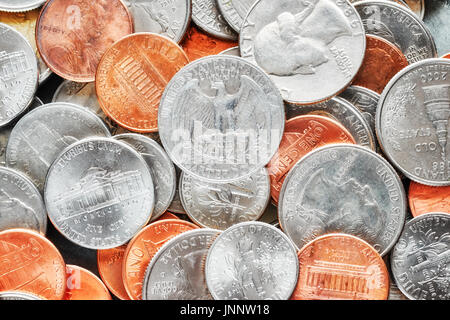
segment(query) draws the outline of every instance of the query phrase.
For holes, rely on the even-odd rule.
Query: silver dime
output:
[[[218,8],[216,0],[192,0],[192,19],[199,28],[213,36],[227,40],[232,40],[234,41],[238,39],[238,35],[228,24],[223,17]]]
[[[299,266],[297,254],[294,246],[284,233],[278,229],[268,224],[260,222],[245,222],[231,227],[218,236],[209,250],[206,261],[205,270],[207,285],[214,299],[219,300],[286,300],[290,298],[297,283]]]
[[[364,59],[366,44],[365,32],[359,15],[349,2],[340,0],[258,0],[248,14],[241,30],[240,39],[241,56],[258,65],[268,73],[279,88],[285,100],[293,103],[304,104],[310,104],[323,101],[335,95],[347,87],[356,75]]]
[[[228,23],[235,31],[239,33],[242,25],[247,14],[256,1],[257,0],[217,0],[218,6],[224,18]]]
[[[26,174],[41,191],[43,190],[45,179],[48,169],[60,152],[73,143],[84,138],[95,136],[99,136],[106,137],[110,136],[109,130],[100,119],[95,114],[75,105],[64,103],[53,103],[38,108],[28,113],[22,118],[18,122],[12,131],[9,139],[6,152],[6,162],[7,166],[22,172]]]
[[[398,242],[394,248],[391,257],[391,266],[395,281],[400,290],[409,298],[415,300],[450,300],[449,274],[450,254],[450,215],[445,213],[429,213],[415,218],[406,223],[405,228]]]
[[[367,33],[376,35],[385,39],[399,47],[406,57],[410,64],[424,59],[436,57],[436,47],[432,36],[421,20],[410,10],[394,2],[375,0],[356,2],[355,7],[360,15]]]
[[[125,0],[123,1],[130,11],[133,17],[134,23],[134,28],[135,32],[150,32],[160,34],[165,36],[176,42],[180,42],[185,34],[190,22],[191,14],[191,0],[166,0],[162,1],[158,0]]]
[[[0,0],[0,11],[15,12],[19,12],[28,11],[39,7],[43,4],[44,4],[46,0]]]
[[[150,171],[143,157],[128,144],[108,138],[88,138],[73,144],[62,152],[49,169],[45,186],[44,197],[49,217],[54,225],[66,238],[83,247],[91,249],[108,249],[117,247],[126,243],[148,222],[151,217],[154,205],[154,188]]]
[[[377,112],[376,123],[377,134],[383,151],[393,164],[409,178],[422,184],[439,186],[450,185],[450,154],[448,145],[450,110],[450,59],[428,59],[409,66],[398,73],[389,83],[382,94]]]
[[[330,145],[313,151],[300,160],[289,173],[282,187],[278,209],[281,227],[300,249],[318,236],[328,233],[347,233],[363,239],[373,246],[381,255],[385,255],[390,250],[397,240],[402,230],[406,214],[406,196],[400,179],[388,162],[375,153],[362,147],[354,145]]]
[[[153,221],[159,218],[167,209],[171,203],[174,197],[176,188],[176,174],[174,166],[164,149],[156,142],[149,138],[139,134],[122,134],[120,135],[114,136],[114,139],[128,143],[137,151],[142,155],[148,166],[152,175],[155,193],[155,204],[151,220]]]
[[[180,180],[182,172],[175,164],[176,178],[176,189],[175,194],[173,200],[168,209],[169,212],[180,214],[186,214],[186,212],[182,204],[180,196],[180,192],[179,188],[180,184]]]
[[[376,149],[375,137],[369,123],[365,119],[363,114],[353,105],[344,99],[338,97],[334,97],[326,102],[310,105],[305,105],[301,106],[294,104],[286,103],[287,118],[290,119],[297,116],[309,114],[317,114],[331,117],[342,124],[352,135],[357,143],[358,144],[372,150]]]
[[[182,174],[180,184],[180,193],[183,206],[191,220],[195,223],[203,227],[220,230],[224,230],[238,223],[257,220],[262,216],[270,198],[270,181],[267,169],[263,168],[258,172],[248,177],[236,181],[232,183],[208,183],[194,178],[187,174]]]
[[[207,287],[203,265],[210,246],[220,231],[209,229],[199,229],[188,231],[179,235],[164,244],[151,261],[146,271],[144,279],[142,296],[143,300],[211,300],[213,299]]]
[[[28,178],[18,172],[4,167],[0,167],[0,231],[16,228],[25,228],[34,230],[43,234],[45,234],[47,226],[47,212],[41,195],[39,191]]]
[[[37,59],[34,50],[24,36],[10,26],[0,23],[0,127],[7,125],[24,112],[31,103],[37,88],[39,75]]]
[[[434,40],[436,44],[438,55],[441,56],[450,52],[450,27],[449,23],[450,19],[450,0],[428,0],[426,4],[427,8],[423,21],[430,31],[433,36]]]
[[[228,55],[240,57],[240,50],[238,46],[237,47],[233,47],[225,50],[219,53],[219,55]]]
[[[20,292],[6,291],[4,292],[0,292],[0,300],[41,300],[43,299],[30,293]]]
[[[230,182],[249,176],[258,171],[268,163],[275,153],[280,143],[284,129],[285,117],[283,102],[278,90],[268,76],[259,68],[239,57],[215,55],[196,60],[185,67],[174,76],[167,86],[162,97],[158,115],[159,131],[162,143],[174,163],[187,173],[201,180],[220,183]]]

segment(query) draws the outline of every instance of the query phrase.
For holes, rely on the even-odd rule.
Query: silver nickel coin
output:
[[[70,145],[82,139],[93,136],[110,137],[109,131],[101,119],[91,112],[75,105],[64,103],[51,103],[38,108],[28,113],[22,118],[18,122],[11,132],[6,151],[6,164],[9,167],[25,173],[42,192],[48,169],[60,152]]]
[[[199,28],[213,36],[223,39],[236,41],[238,39],[238,35],[229,25],[223,17],[218,7],[216,0],[192,0],[192,19]]]
[[[299,264],[295,247],[285,234],[278,229],[268,224],[260,222],[245,222],[234,226],[221,233],[213,243],[206,258],[205,270],[207,286],[215,300],[286,300],[290,298],[297,283],[298,278]]]
[[[427,0],[426,4],[427,8],[423,20],[425,24],[428,28],[433,36],[437,48],[437,52],[440,57],[450,52],[450,27],[449,23],[450,19],[450,0]]]
[[[149,138],[139,134],[122,134],[113,137],[114,139],[128,143],[137,151],[142,155],[150,170],[154,186],[155,194],[155,204],[151,220],[154,221],[166,212],[174,197],[176,189],[176,174],[174,166],[164,149],[155,141]]]
[[[44,234],[46,233],[47,223],[47,214],[43,199],[39,191],[27,177],[20,173],[8,168],[0,167],[0,231],[17,228],[22,228],[31,229]]]
[[[241,56],[264,69],[277,85],[286,101],[299,104],[311,104],[323,101],[337,94],[349,85],[357,73],[363,61],[365,55],[366,41],[365,32],[359,15],[355,9],[348,1],[338,0],[258,0],[249,12],[241,29],[240,40]]]
[[[403,52],[410,64],[424,59],[436,57],[436,47],[432,36],[427,28],[419,18],[410,10],[401,5],[393,2],[377,0],[368,0],[355,3],[355,8],[361,16],[366,32],[366,33],[376,35],[381,37],[396,45]]]
[[[240,57],[240,50],[238,46],[237,47],[233,47],[225,50],[219,53],[219,55],[228,55]]]
[[[258,172],[250,176],[231,183],[208,183],[194,178],[187,174],[182,173],[180,184],[180,193],[183,206],[192,221],[202,227],[210,228],[220,230],[224,230],[238,223],[258,220],[264,212],[268,204],[270,197],[270,181],[267,169],[263,168]]]
[[[394,248],[391,257],[391,267],[395,281],[398,287],[409,299],[418,300],[450,300],[450,291],[448,281],[449,276],[448,272],[450,252],[450,215],[445,213],[429,213],[417,217],[406,223],[404,230],[398,242]]]
[[[238,33],[240,32],[243,23],[245,18],[253,5],[255,4],[256,0],[217,0],[218,6],[224,18],[233,29]]]
[[[283,230],[293,241],[299,249],[318,236],[330,233],[344,233],[356,236],[368,242],[382,255],[388,253],[399,237],[404,224],[407,208],[405,192],[401,180],[389,163],[376,153],[356,145],[331,145],[314,150],[298,162],[288,174],[281,190],[278,210],[280,223]]]
[[[199,229],[188,231],[179,235],[164,244],[151,261],[146,271],[143,284],[142,300],[211,300],[213,299],[207,287],[203,265],[210,246],[220,232],[216,230],[208,229]]]
[[[377,112],[376,121],[377,136],[385,154],[396,167],[407,177],[422,184],[434,186],[443,186],[450,185],[450,153],[447,143],[449,135],[450,103],[450,59],[427,59],[409,66],[398,73],[388,84],[382,94]]]
[[[88,138],[73,144],[62,152],[49,169],[45,185],[44,198],[49,217],[53,224],[66,238],[83,247],[96,250],[115,248],[128,242],[150,220],[154,206],[154,188],[150,171],[143,157],[128,144],[109,138]]]
[[[44,4],[46,0],[0,0],[0,11],[13,12],[22,12],[31,10],[39,7],[43,4]]]
[[[260,69],[242,58],[224,55],[214,55],[194,61],[177,73],[168,84],[162,97],[158,115],[159,131],[162,143],[174,163],[183,171],[201,180],[220,183],[232,182],[250,175],[258,171],[268,163],[275,153],[280,143],[284,131],[285,115],[283,102],[278,90],[268,76]]]
[[[24,300],[22,301],[29,300],[43,300],[43,299],[35,295],[30,293],[11,291],[6,291],[4,292],[0,292],[0,300]]]
[[[7,125],[11,122],[26,110],[32,102],[38,85],[38,79],[39,75],[37,58],[33,49],[25,37],[13,28],[0,22],[0,127]]]
[[[165,36],[176,42],[180,42],[185,34],[191,18],[191,0],[167,0],[163,1],[147,0],[125,0],[123,1],[130,11],[134,19],[134,28],[135,32],[150,32],[160,34]]]

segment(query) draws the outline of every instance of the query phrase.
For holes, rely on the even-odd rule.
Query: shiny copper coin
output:
[[[190,61],[196,60],[206,56],[215,55],[227,49],[238,46],[238,43],[233,41],[227,41],[212,37],[206,33],[197,28],[194,24],[191,24],[184,39],[181,44],[182,47],[186,53]]]
[[[293,300],[386,300],[388,296],[390,283],[387,267],[378,252],[366,242],[354,236],[343,234],[329,234],[317,238],[303,247],[298,254],[300,266],[298,283],[291,298]]]
[[[175,220],[170,219],[155,222],[142,229],[130,242],[125,253],[124,257],[122,274],[126,291],[132,300],[140,300],[142,297],[142,287],[146,269],[151,260],[164,243],[176,236],[184,232],[198,228],[196,225],[179,219]]]
[[[443,58],[450,59],[450,53],[446,54],[441,58]]]
[[[36,40],[38,49],[42,58],[52,71],[65,79],[78,82],[91,82],[95,80],[95,73],[100,59],[106,50],[116,41],[133,32],[133,23],[132,18],[126,6],[119,0],[48,0],[44,6],[38,19],[36,29]]]
[[[408,194],[409,200],[410,209],[413,216],[416,217],[423,214],[434,212],[450,213],[450,186],[440,187],[427,186],[411,181]]]
[[[111,249],[103,250],[98,250],[97,255],[98,270],[102,280],[112,293],[117,297],[122,300],[129,300],[130,298],[127,293],[125,289],[123,280],[122,275],[122,271],[123,259],[127,246],[128,245],[124,245],[119,247]],[[175,219],[180,219],[173,214],[169,212],[165,212],[158,220]]]
[[[142,133],[158,131],[158,108],[162,95],[167,84],[180,69],[189,63],[187,56],[178,44],[167,38],[158,34],[146,33],[138,33],[123,38],[106,51],[98,66],[96,82],[96,91],[101,108],[106,114],[121,126],[131,131]]]
[[[285,131],[278,151],[269,163],[267,167],[268,168],[271,182],[271,195],[274,202],[277,203],[283,182],[288,173],[296,163],[308,153],[317,148],[328,144],[343,143],[356,144],[355,140],[345,127],[333,119],[319,115],[306,115],[293,118],[287,121],[285,125]]]
[[[400,49],[388,41],[380,37],[372,35],[366,35],[366,51],[362,66],[361,67],[352,84],[365,87],[381,94],[387,84],[397,73],[408,65],[408,61]]]
[[[55,246],[47,239],[34,231],[23,229],[10,229],[0,233],[0,291],[21,291],[31,293],[49,300],[59,300],[63,298],[66,287],[65,285],[66,281],[65,264],[61,255]]]
[[[107,288],[104,284],[96,275],[89,271],[83,268],[77,266],[71,265],[66,265],[67,282],[67,286],[65,295],[63,300],[111,300],[110,294]]]

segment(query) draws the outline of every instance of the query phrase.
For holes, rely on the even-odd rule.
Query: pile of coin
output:
[[[0,227],[0,300],[21,299],[112,299],[112,295],[122,300],[367,299],[450,299],[450,153],[449,149],[450,81],[450,0],[362,0],[23,0],[0,0]],[[96,270],[65,263],[79,252],[96,252]],[[70,242],[68,249],[46,237],[48,228]]]

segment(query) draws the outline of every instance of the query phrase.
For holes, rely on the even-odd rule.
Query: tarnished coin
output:
[[[423,214],[434,212],[450,213],[450,186],[437,187],[424,185],[411,181],[408,194],[410,209],[413,216],[416,217]]]
[[[135,32],[150,32],[163,35],[176,42],[180,42],[187,30],[191,17],[191,0],[170,0],[166,1],[144,0],[123,0],[133,17]]]
[[[150,263],[146,271],[144,279],[142,297],[143,300],[211,300],[213,299],[206,285],[205,273],[203,271],[203,264],[210,246],[219,232],[211,229],[199,229],[185,232],[179,235],[165,243],[153,258]]]
[[[237,47],[233,47],[225,50],[219,53],[221,55],[228,55],[240,57],[240,50],[238,46]]]
[[[355,3],[355,7],[361,17],[367,34],[371,34],[379,36],[396,45],[403,52],[410,64],[424,59],[436,57],[436,47],[432,36],[421,20],[410,10],[401,5],[392,2],[379,0],[368,0]]]
[[[91,82],[95,80],[96,69],[101,57],[112,44],[123,37],[133,32],[133,23],[132,18],[126,6],[119,0],[49,0],[42,9],[36,25],[36,40],[38,49],[42,58],[52,71],[65,79],[80,82]]]
[[[230,40],[238,40],[238,35],[230,26],[223,17],[218,7],[216,0],[192,0],[192,20],[199,28],[213,36],[223,39]]]
[[[285,119],[283,102],[278,90],[268,76],[259,68],[239,57],[215,55],[203,58],[191,63],[175,75],[168,85],[161,100],[158,117],[160,134],[162,143],[172,160],[185,172],[199,179],[216,183],[230,182],[252,175],[266,165],[276,152],[282,137]]]
[[[394,248],[391,257],[391,266],[395,281],[399,288],[408,298],[416,300],[450,300],[450,292],[448,284],[448,271],[450,252],[450,215],[439,213],[431,213],[417,217],[406,223],[405,228],[398,242]]]
[[[94,274],[88,270],[74,265],[66,265],[66,272],[67,276],[66,287],[66,291],[63,300],[111,300],[110,294],[107,288],[103,282]]]
[[[39,79],[39,84],[41,84],[51,75],[51,71],[45,63],[40,57],[39,53],[36,46],[35,31],[36,21],[40,12],[39,8],[34,10],[25,12],[0,12],[0,22],[11,26],[21,33],[27,39],[34,50],[36,55],[38,59]]]
[[[13,28],[0,22],[0,127],[7,125],[25,111],[32,102],[37,88],[39,74],[36,55],[26,38]]]
[[[43,200],[39,191],[32,183],[29,179],[20,173],[4,167],[0,167],[0,231],[15,228],[25,228],[34,230],[43,234],[45,234],[47,226],[47,214]]]
[[[182,204],[180,196],[180,188],[179,190],[180,182],[181,174],[182,174],[181,170],[175,165],[176,177],[176,187],[175,194],[173,200],[168,208],[169,211],[174,213],[181,214],[186,214],[186,212]]]
[[[249,12],[241,29],[240,40],[241,53],[242,57],[258,65],[269,74],[280,90],[284,99],[290,102],[300,104],[310,104],[323,101],[337,94],[348,86],[358,71],[364,58],[366,41],[364,29],[360,17],[355,9],[348,1],[336,0],[277,0],[258,0]],[[332,79],[332,81],[322,81],[325,79]]]
[[[162,147],[158,143],[151,139],[138,134],[123,134],[121,135],[114,136],[114,139],[128,143],[137,151],[142,155],[150,170],[155,190],[155,204],[151,220],[154,221],[164,214],[173,200],[176,188],[176,174],[174,166],[172,162]]]
[[[436,44],[438,55],[440,56],[450,51],[450,27],[448,22],[450,19],[450,0],[427,0],[426,4],[426,8],[425,14],[423,18],[424,23],[428,28],[433,36]]]
[[[56,228],[69,240],[83,247],[91,249],[107,249],[117,247],[129,241],[150,219],[153,211],[154,203],[154,188],[150,171],[145,161],[139,153],[126,143],[107,138],[88,138],[73,144],[62,152],[49,169],[45,185],[44,198],[50,220]]]
[[[193,222],[203,227],[220,230],[224,230],[238,223],[257,220],[262,216],[270,198],[270,182],[267,169],[264,168],[250,176],[231,183],[210,183],[199,180],[187,174],[182,173],[180,184],[181,199],[186,212]]]
[[[238,33],[241,31],[241,27],[244,22],[244,20],[251,8],[257,0],[217,0],[218,6],[224,18],[233,29]]]
[[[215,300],[287,300],[291,295],[297,282],[299,266],[295,248],[292,243],[282,231],[268,224],[260,222],[244,222],[231,227],[218,236],[212,245],[208,253],[205,266],[205,273],[208,288]]]
[[[376,118],[377,134],[381,146],[386,155],[395,166],[407,177],[422,184],[439,186],[450,185],[450,154],[447,142],[449,134],[450,104],[450,78],[448,74],[450,70],[450,59],[428,59],[409,66],[396,75],[387,86],[380,100]]]
[[[0,0],[0,11],[13,12],[19,12],[28,11],[37,8],[43,4],[47,0]]]
[[[4,292],[0,292],[0,300],[43,300],[42,298],[37,296],[30,293],[15,291],[8,291]]]
[[[52,103],[36,109],[28,113],[22,118],[19,121],[13,129],[8,142],[6,153],[6,163],[8,167],[15,169],[24,173],[30,178],[41,192],[43,189],[46,175],[49,167],[56,158],[65,148],[81,139],[93,136],[99,136],[106,137],[110,136],[108,129],[102,121],[95,114],[75,105],[64,103]]]
[[[389,163],[376,153],[359,146],[342,144],[326,146],[309,153],[292,168],[285,181],[281,191],[278,209],[280,223],[283,230],[300,249],[307,243],[318,236],[328,233],[344,233],[356,236],[368,242],[382,255],[386,254],[396,242],[403,228],[407,208],[405,192],[401,180]]]
[[[158,131],[158,109],[163,92],[167,84],[177,72],[190,62],[182,49],[175,42],[161,35],[149,33],[138,33],[123,38],[107,50],[99,63],[96,80],[96,91],[100,105],[104,112],[122,127],[132,131],[142,133]]]
[[[311,299],[318,300],[386,300],[389,292],[389,275],[386,265],[381,257],[374,248],[364,241],[354,236],[343,234],[329,234],[320,237],[309,243],[298,253],[300,268],[298,283],[291,299],[296,300],[307,300]]]
[[[348,130],[355,140],[357,144],[372,150],[375,150],[376,146],[375,141],[375,137],[369,124],[360,110],[346,100],[339,97],[334,97],[328,101],[316,104],[300,106],[295,104],[286,103],[287,120],[302,115],[313,114],[331,117],[339,122]]]

